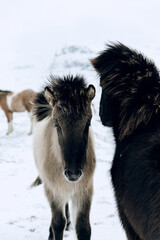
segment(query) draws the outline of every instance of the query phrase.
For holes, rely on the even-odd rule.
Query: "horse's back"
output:
[[[33,106],[33,102],[35,98],[37,93],[31,89],[27,89],[25,90],[20,93],[19,94],[22,101],[22,103],[26,110],[29,112],[32,110]]]
[[[29,113],[32,110],[33,106],[33,101],[36,95],[36,91],[35,93],[32,89],[28,89],[26,90],[25,90],[19,93],[14,93],[12,96],[8,96],[8,101],[7,99],[8,103],[9,109],[14,112],[23,112],[27,110]]]

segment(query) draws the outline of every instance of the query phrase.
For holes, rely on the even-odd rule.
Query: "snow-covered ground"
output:
[[[0,200],[0,227],[1,239],[8,240],[11,238],[14,240],[18,240],[31,239],[29,240],[47,239],[51,215],[48,203],[44,195],[43,186],[31,189],[30,185],[37,175],[37,171],[34,162],[32,148],[32,136],[28,136],[30,124],[29,118],[27,113],[14,113],[14,131],[6,137],[7,125],[6,119],[2,111],[0,111],[0,147],[1,151],[0,158],[0,188],[2,192]],[[97,54],[87,47],[81,46],[71,46],[66,46],[55,52],[53,59],[47,70],[48,75],[51,73],[61,76],[65,74],[83,74],[86,78],[87,82],[96,85],[96,97],[94,101],[93,112],[92,126],[94,138],[97,161],[97,166],[94,181],[94,195],[91,213],[92,236],[92,240],[102,240],[125,239],[125,236],[118,219],[114,200],[109,171],[114,151],[114,141],[111,129],[103,127],[100,121],[98,114],[99,100],[101,92],[96,74],[92,68],[88,60]],[[65,233],[65,239],[76,240],[74,230]],[[41,89],[41,84],[36,81],[29,84],[37,91]],[[25,77],[28,69],[25,68],[20,70]],[[25,86],[26,81],[21,79],[22,86]],[[14,80],[14,86],[17,86],[19,80]],[[16,69],[14,74],[17,74]]]
[[[160,6],[160,0],[137,0],[133,1],[123,0],[101,0],[97,1],[89,0],[83,0],[79,1],[71,0],[64,1],[64,0],[0,0],[0,29],[1,33],[0,44],[0,89],[6,89],[16,91],[20,91],[27,88],[32,88],[38,92],[51,73],[62,76],[66,74],[82,74],[86,78],[87,82],[95,85],[96,89],[96,97],[94,100],[92,126],[97,160],[97,166],[94,181],[94,195],[91,213],[92,240],[125,240],[126,237],[119,221],[113,195],[113,191],[109,172],[114,152],[114,140],[111,129],[103,127],[98,116],[99,102],[101,92],[97,75],[89,63],[89,59],[96,56],[97,52],[104,49],[105,42],[115,41],[119,41],[143,52],[149,57],[154,60],[158,67],[160,67],[160,33],[159,28],[160,16],[159,12]],[[10,135],[6,137],[7,127],[7,121],[2,111],[0,109],[0,188],[1,192],[0,201],[0,240],[23,240],[27,239],[34,240],[47,239],[51,215],[49,206],[44,194],[43,185],[31,190],[30,185],[37,175],[37,171],[34,162],[32,148],[32,136],[27,135],[30,128],[30,122],[27,113],[14,113],[14,132]],[[64,239],[75,240],[74,230],[65,233]]]

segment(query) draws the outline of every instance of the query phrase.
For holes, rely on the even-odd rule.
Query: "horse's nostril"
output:
[[[68,169],[67,168],[64,172],[64,174],[67,178],[69,181],[78,181],[80,177],[81,177],[83,173],[81,169],[79,169],[72,171]]]

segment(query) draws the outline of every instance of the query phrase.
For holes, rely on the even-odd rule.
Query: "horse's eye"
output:
[[[59,124],[58,123],[57,121],[55,124],[56,129],[59,131],[61,131],[61,128]]]

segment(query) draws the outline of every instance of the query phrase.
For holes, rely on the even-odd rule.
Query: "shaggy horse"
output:
[[[74,213],[75,226],[78,240],[90,240],[91,230],[89,216],[93,190],[93,175],[95,167],[95,156],[91,137],[90,124],[92,115],[91,108],[91,102],[95,95],[95,89],[93,85],[86,86],[83,78],[78,76],[77,77],[69,76],[62,78],[55,78],[52,76],[50,80],[50,84],[46,86],[43,92],[39,93],[35,101],[35,115],[36,119],[34,131],[34,155],[40,178],[37,178],[36,182],[41,183],[41,179],[44,184],[45,192],[51,208],[52,216],[49,238],[51,240],[63,240],[63,232],[66,224],[68,224],[68,210],[68,201],[71,200]]]
[[[159,73],[154,63],[138,52],[119,43],[114,45],[109,45],[107,49],[96,58],[90,61],[99,74],[100,78],[100,84],[102,88],[102,94],[100,104],[100,115],[103,125],[112,127],[114,133],[116,144],[116,150],[111,171],[112,180],[120,218],[129,240],[156,240],[160,239],[160,80]]]
[[[29,134],[29,135],[32,134],[32,115],[33,101],[36,95],[36,93],[32,90],[30,88],[19,93],[15,93],[10,91],[6,91],[0,90],[0,106],[4,112],[7,118],[8,122],[8,130],[7,135],[11,133],[13,130],[12,119],[13,121],[13,112],[21,112],[28,111],[31,121],[31,128]]]

